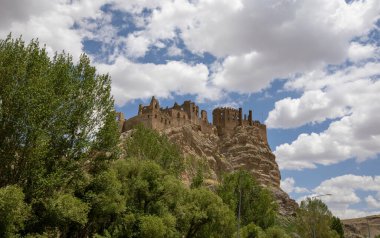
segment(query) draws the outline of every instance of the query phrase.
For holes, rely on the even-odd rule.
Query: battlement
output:
[[[213,119],[212,123],[208,123],[207,111],[203,110],[202,109],[199,116],[199,107],[193,101],[186,101],[181,105],[174,103],[173,107],[161,108],[158,100],[154,97],[152,97],[150,104],[145,106],[140,104],[138,110],[138,115],[126,120],[121,112],[117,114],[117,118],[121,132],[126,131],[131,129],[135,126],[140,123],[147,127],[160,131],[165,129],[187,125],[195,125],[202,133],[214,134],[222,136],[232,133],[236,126],[252,126],[257,128],[260,135],[266,143],[267,141],[266,126],[258,121],[252,119],[252,110],[249,110],[249,114],[243,116],[243,112],[242,108],[220,107],[214,109],[212,113]]]

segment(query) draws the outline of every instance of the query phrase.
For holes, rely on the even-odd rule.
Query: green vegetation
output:
[[[336,231],[339,236],[339,238],[344,238],[344,234],[343,225],[341,221],[338,217],[333,216],[332,218],[331,225],[331,229]]]
[[[297,233],[303,237],[310,237],[333,238],[339,238],[340,236],[335,228],[341,229],[337,227],[336,222],[328,208],[321,200],[317,199],[308,198],[302,202],[297,212],[296,223],[296,227]],[[343,230],[340,231],[343,233]]]
[[[170,143],[167,138],[141,126],[137,127],[123,146],[126,152],[123,156],[118,145],[120,136],[115,118],[113,100],[110,93],[110,79],[108,75],[99,75],[86,56],[82,55],[78,63],[74,63],[71,57],[65,53],[57,54],[51,60],[36,40],[27,45],[20,39],[9,38],[0,41],[0,237],[150,237],[154,238],[165,237],[239,237],[288,238],[290,233],[295,231],[303,237],[310,237],[310,232],[315,230],[319,237],[335,237],[328,235],[340,233],[338,221],[332,218],[326,206],[318,200],[310,200],[302,203],[295,224],[289,226],[279,217],[277,204],[268,190],[258,185],[250,173],[242,171],[226,174],[218,186],[208,188],[204,186],[204,177],[208,167],[192,158],[184,158],[176,146]],[[190,166],[192,170],[189,174],[193,177],[190,187],[181,182],[182,175],[188,172]],[[297,227],[293,230],[287,227]]]

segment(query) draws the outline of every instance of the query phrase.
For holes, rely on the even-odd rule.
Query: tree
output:
[[[91,167],[98,156],[98,151],[113,152],[118,139],[117,125],[115,119],[113,100],[110,93],[110,76],[97,74],[95,68],[91,66],[89,58],[83,54],[76,64],[70,55],[63,53],[57,54],[51,59],[44,48],[40,48],[38,41],[33,40],[27,45],[20,39],[13,39],[9,36],[4,40],[0,40],[0,183],[0,187],[11,185],[17,185],[23,190],[26,202],[31,205],[32,209],[30,221],[26,222],[25,232],[38,233],[43,233],[47,227],[52,227],[54,219],[50,217],[55,213],[64,216],[66,220],[82,225],[87,219],[87,207],[82,202],[80,197],[83,189],[91,180]],[[73,206],[66,211],[58,209],[62,204],[67,202]],[[63,227],[57,227],[61,235],[65,236],[62,231],[68,227],[66,222],[54,223],[61,224],[65,223]],[[103,161],[110,160],[112,156],[102,156]]]
[[[159,164],[162,168],[166,170],[170,173],[177,176],[183,171],[184,167],[184,159],[176,145],[170,143],[166,136],[161,135],[156,131],[146,128],[142,125],[138,125],[131,136],[128,140],[126,144],[127,157],[132,157],[144,160],[150,160],[154,161]]]
[[[340,238],[344,238],[344,232],[343,225],[341,221],[338,217],[333,216],[332,218],[331,225],[331,229],[335,230],[338,234]]]
[[[235,225],[235,218],[233,213],[223,201],[214,193],[204,188],[197,188],[189,191],[186,195],[184,203],[177,208],[178,226],[185,238],[198,237],[231,237],[234,231]]]
[[[265,232],[258,226],[253,223],[251,223],[243,227],[242,228],[239,232],[239,237],[244,238],[267,238]],[[233,237],[235,238],[238,237],[237,232],[236,232]]]
[[[266,238],[290,238],[290,237],[281,227],[275,226],[271,226],[273,227],[269,227],[265,232],[266,232]]]
[[[0,237],[13,237],[20,230],[24,227],[24,223],[30,214],[30,208],[24,201],[24,195],[21,189],[13,185],[0,188]]]
[[[307,237],[330,238],[339,237],[338,233],[334,230],[330,228],[332,221],[332,215],[328,208],[321,200],[317,199],[307,198],[306,200],[302,201],[298,210],[297,209],[296,224],[296,229],[298,234],[302,237]]]
[[[258,185],[250,173],[246,171],[238,171],[233,173],[232,173],[225,176],[221,184],[217,190],[218,195],[222,198],[225,203],[228,204],[231,210],[235,211],[236,218],[239,216],[239,209],[240,211],[240,215],[241,225],[244,226],[253,223],[265,229],[273,225],[276,217],[278,206],[274,200],[272,194],[267,190]]]

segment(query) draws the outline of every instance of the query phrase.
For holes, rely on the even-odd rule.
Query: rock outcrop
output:
[[[241,169],[247,170],[251,172],[260,184],[272,190],[280,206],[280,213],[284,215],[292,215],[297,207],[296,202],[289,197],[280,187],[280,172],[274,155],[268,145],[263,139],[257,128],[253,126],[236,126],[232,133],[221,136],[214,134],[204,133],[195,126],[187,125],[182,127],[170,128],[162,131],[171,141],[179,146],[184,154],[188,156],[192,156],[207,161],[211,172],[208,181],[210,185],[219,181],[223,173]]]
[[[243,108],[238,109],[222,107],[214,109],[212,115],[213,118],[212,123],[208,123],[207,111],[201,110],[199,116],[199,108],[194,102],[186,101],[181,105],[175,103],[172,107],[161,108],[158,100],[154,97],[152,97],[150,104],[145,106],[139,104],[138,114],[132,118],[126,119],[122,113],[118,113],[118,119],[120,131],[124,133],[123,138],[128,137],[128,131],[138,124],[141,124],[148,128],[158,131],[168,137],[171,141],[179,146],[185,155],[202,160],[201,162],[207,161],[209,170],[207,182],[211,186],[219,181],[224,173],[242,169],[249,171],[257,180],[262,185],[272,190],[277,199],[280,206],[280,213],[287,215],[293,214],[297,206],[296,202],[290,198],[280,187],[280,172],[274,155],[268,145],[266,125],[252,119],[253,111],[249,110],[248,119],[243,113]],[[184,175],[184,181],[190,182],[192,174],[190,173]]]

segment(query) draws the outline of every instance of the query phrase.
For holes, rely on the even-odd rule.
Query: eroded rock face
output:
[[[232,133],[221,136],[214,134],[205,134],[198,130],[196,126],[188,125],[183,127],[171,128],[162,131],[172,142],[177,144],[185,155],[207,160],[209,166],[211,171],[209,183],[217,183],[220,179],[223,173],[241,169],[247,170],[251,172],[260,184],[270,189],[275,196],[280,206],[280,213],[284,215],[291,215],[295,212],[297,205],[295,201],[291,199],[280,187],[280,182],[281,178],[279,169],[274,155],[266,142],[266,138],[262,138],[257,127],[249,126],[237,126]]]

